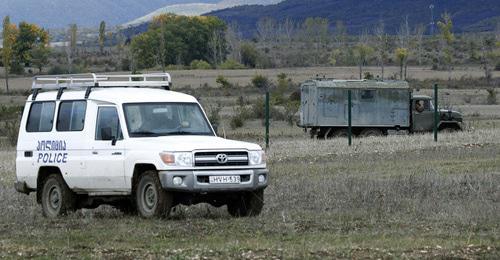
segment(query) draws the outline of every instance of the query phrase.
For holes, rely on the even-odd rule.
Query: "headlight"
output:
[[[171,166],[188,167],[192,167],[193,165],[193,156],[191,152],[162,152],[161,154],[160,152],[160,157],[165,164]]]
[[[266,161],[265,152],[261,150],[262,151],[250,151],[248,152],[249,160],[249,165],[262,165],[266,163]]]

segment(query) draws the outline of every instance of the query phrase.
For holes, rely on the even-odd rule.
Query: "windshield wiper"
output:
[[[186,131],[174,131],[172,132],[164,133],[164,135],[208,135],[209,133],[192,132]]]
[[[159,136],[159,134],[154,132],[146,131],[138,131],[136,132],[132,132],[129,134],[133,135],[148,136]]]

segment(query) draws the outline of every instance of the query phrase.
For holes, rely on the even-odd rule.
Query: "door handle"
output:
[[[98,152],[96,151],[92,151],[93,156],[94,155],[98,155]]]
[[[122,155],[122,153],[120,152],[113,152],[112,155]]]

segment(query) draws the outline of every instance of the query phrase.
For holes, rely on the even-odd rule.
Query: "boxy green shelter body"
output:
[[[300,121],[299,126],[307,128],[310,127],[344,127],[348,125],[348,90],[352,90],[352,127],[359,127],[409,128],[411,123],[411,101],[411,89],[406,81],[386,81],[364,80],[346,80],[316,79],[304,82],[301,86],[301,98]]]

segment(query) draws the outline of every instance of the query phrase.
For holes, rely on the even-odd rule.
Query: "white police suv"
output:
[[[201,106],[194,97],[169,90],[172,81],[168,73],[139,75],[94,75],[35,77],[33,83],[33,93],[28,98],[23,113],[17,146],[16,171],[17,177],[16,190],[23,193],[36,192],[37,202],[41,204],[45,216],[53,218],[81,208],[95,208],[102,204],[112,205],[127,213],[137,213],[145,218],[167,216],[173,206],[180,204],[189,205],[205,202],[217,207],[226,205],[231,216],[252,216],[260,214],[263,204],[263,190],[267,187],[268,177],[265,155],[261,147],[255,144],[224,139],[217,136]]]

